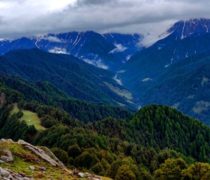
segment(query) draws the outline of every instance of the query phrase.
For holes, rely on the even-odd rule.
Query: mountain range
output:
[[[210,35],[208,30],[210,27],[209,23],[210,21],[205,19],[198,19],[200,20],[180,21],[168,30],[169,34],[167,37],[158,41],[151,46],[133,55],[128,63],[123,66],[121,73],[118,74],[118,78],[121,79],[122,84],[135,94],[138,94],[140,104],[143,105],[152,103],[165,104],[173,106],[186,113],[202,120],[209,124],[209,117],[208,113],[209,109],[208,102],[209,93],[206,93],[208,90],[209,69],[207,65],[209,61],[208,58],[210,50]],[[201,111],[196,111],[196,107],[201,108]],[[203,85],[202,81],[206,81]],[[184,99],[186,100],[182,105]]]
[[[37,48],[43,50],[47,52],[59,54],[69,54],[83,60],[88,63],[96,66],[100,68],[105,69],[115,70],[119,68],[119,66],[126,62],[131,57],[133,53],[137,52],[141,48],[138,43],[143,37],[139,34],[125,34],[113,33],[101,34],[91,31],[85,32],[74,32],[55,34],[48,34],[29,38],[25,37],[18,39],[9,40],[5,39],[0,42],[0,54],[2,55],[12,50]]]
[[[83,32],[75,32],[55,34],[48,34],[29,38],[25,37],[11,40],[1,40],[0,45],[0,54],[2,54],[0,65],[0,72],[4,74],[16,76],[20,77],[24,79],[36,82],[41,80],[48,81],[56,87],[66,93],[73,98],[85,100],[91,102],[125,106],[135,109],[142,106],[153,103],[158,104],[166,104],[177,108],[187,114],[202,120],[209,124],[209,105],[208,80],[210,77],[208,71],[201,71],[201,66],[205,66],[208,62],[207,56],[210,51],[210,20],[206,19],[193,19],[189,20],[183,20],[176,23],[167,30],[162,38],[152,45],[148,47],[144,47],[141,42],[144,37],[139,34],[128,34],[110,33],[102,34],[91,31]],[[193,63],[188,59],[193,58]],[[205,87],[202,82],[205,81]]]
[[[102,34],[91,31],[54,34],[8,40],[1,40],[0,45],[0,166],[0,179],[78,179],[107,180],[111,178],[115,180],[170,179],[210,179],[210,95],[209,91],[210,85],[210,19],[193,19],[178,22],[168,29],[155,43],[148,47],[142,45],[143,36],[139,34],[126,34],[112,33]]]
[[[1,62],[0,72],[7,75],[17,76],[30,81],[37,82],[42,80],[47,81],[73,98],[85,100],[90,102],[124,106],[134,109],[150,104],[159,104],[168,105],[176,108],[191,116],[195,117],[209,124],[209,113],[210,105],[208,89],[209,76],[208,69],[208,58],[210,51],[210,19],[199,19],[183,20],[176,23],[167,30],[162,38],[149,47],[144,47],[141,42],[144,37],[139,34],[128,34],[110,33],[102,34],[91,31],[83,32],[73,32],[56,34],[52,34],[9,40],[1,40],[0,45]]]

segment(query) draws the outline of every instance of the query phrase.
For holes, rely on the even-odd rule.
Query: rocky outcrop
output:
[[[65,167],[65,165],[46,147],[40,147],[34,146],[22,140],[15,142],[12,140],[1,139],[0,142],[0,180],[21,180],[44,179],[70,179],[99,180],[103,179],[99,176],[89,173],[82,172],[78,170],[71,170]],[[17,170],[16,166],[20,166],[18,165],[23,164]]]
[[[51,164],[51,165],[56,167],[56,166],[58,167],[65,168],[64,164],[54,156],[54,159],[47,154],[44,150],[38,147],[32,145],[22,140],[19,140],[18,143],[19,144],[23,146],[25,146],[23,147],[31,151],[36,155],[40,157],[42,159]]]
[[[7,169],[4,169],[0,167],[0,179],[3,180],[33,180],[33,178],[28,177],[23,174],[15,173]]]
[[[84,178],[90,180],[101,180],[103,179],[99,176],[92,174],[86,172],[86,173],[78,171],[80,170],[74,169],[73,171],[73,175],[79,178]]]

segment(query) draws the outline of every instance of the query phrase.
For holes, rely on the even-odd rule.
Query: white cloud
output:
[[[43,40],[46,40],[50,42],[61,43],[62,43],[64,42],[60,39],[54,36],[46,36],[42,37],[39,37]]]
[[[210,12],[209,10],[210,4],[209,0],[161,0],[85,0],[0,0],[0,37],[39,34],[50,32],[60,32],[78,30],[80,31],[85,30],[94,30],[102,32],[112,31],[129,32],[139,32],[150,36],[148,42],[155,37],[164,31],[169,25],[177,20],[181,19],[201,17],[210,17]]]

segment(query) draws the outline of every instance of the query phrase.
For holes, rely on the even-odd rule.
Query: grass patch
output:
[[[24,110],[20,110],[17,105],[18,104],[14,104],[14,106],[11,112],[11,115],[20,112],[18,111],[22,111],[23,113],[23,115],[20,120],[23,121],[25,121],[28,126],[32,126],[32,125],[39,131],[43,131],[46,129],[41,125],[41,121],[37,114],[37,113],[32,112],[30,111]]]

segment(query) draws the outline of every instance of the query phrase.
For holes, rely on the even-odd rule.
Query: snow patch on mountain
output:
[[[111,51],[110,50],[110,54],[118,53],[123,52],[128,49],[126,48],[128,47],[125,47],[121,44],[114,44],[116,48]]]
[[[55,48],[49,50],[48,52],[56,54],[69,54],[67,50],[64,48],[55,47]]]
[[[119,85],[123,85],[122,81],[118,76],[118,74],[116,74],[113,78]]]
[[[103,60],[98,59],[100,60],[86,59],[82,59],[83,61],[89,64],[97,67],[102,69],[107,70],[110,68],[101,61]]]
[[[184,39],[185,37],[185,33],[184,35],[185,31],[186,22],[184,20],[183,25],[181,37],[181,39]]]
[[[126,61],[129,61],[131,59],[132,55],[128,55],[126,58]]]
[[[57,37],[55,36],[46,36],[42,38],[42,40],[46,40],[50,42],[61,43],[63,43],[63,41]]]
[[[120,79],[119,75],[125,73],[125,70],[121,70],[117,71],[117,72],[113,78],[118,84],[122,86],[123,84],[122,79]]]
[[[165,68],[168,68],[171,64],[167,64],[163,67]]]
[[[148,77],[143,79],[142,78],[142,82],[147,82],[152,81],[152,79]]]

